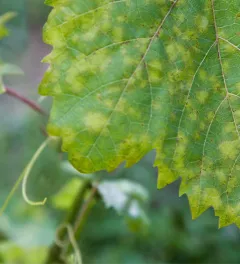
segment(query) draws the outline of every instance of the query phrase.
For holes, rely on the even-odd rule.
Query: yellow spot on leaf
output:
[[[209,22],[207,18],[207,17],[199,15],[198,15],[195,20],[195,23],[196,25],[200,31],[201,32],[207,31],[206,30],[208,26]]]
[[[234,160],[236,157],[238,153],[238,149],[237,146],[239,145],[239,141],[235,140],[233,141],[225,141],[223,142],[219,145],[219,149],[221,153],[223,156],[223,158],[228,159]]]
[[[100,113],[94,112],[88,112],[84,118],[84,124],[88,130],[95,132],[100,132],[103,128],[105,125],[107,121],[107,117]]]
[[[206,91],[201,91],[197,93],[197,99],[201,104],[205,103],[208,96],[208,92]]]

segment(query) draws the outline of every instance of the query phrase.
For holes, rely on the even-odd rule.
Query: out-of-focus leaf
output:
[[[12,64],[8,64],[2,63],[0,61],[0,94],[4,93],[5,91],[4,84],[2,79],[4,75],[22,75],[24,74],[22,70],[17,66]]]
[[[23,74],[23,71],[18,67],[12,64],[6,64],[0,61],[0,94],[4,93],[5,91],[4,85],[2,79],[4,75],[16,75]],[[9,12],[1,16],[0,17],[0,40],[9,34],[8,30],[5,25],[8,21],[12,19],[16,14],[12,12]]]
[[[136,232],[142,229],[143,226],[147,226],[149,223],[149,219],[143,207],[140,202],[136,200],[132,200],[127,211],[127,215],[126,220],[130,229],[135,232]]]
[[[0,229],[0,242],[1,244],[3,240],[4,241],[8,239],[7,235],[2,231]]]
[[[63,210],[68,210],[71,205],[73,202],[78,192],[80,187],[81,187],[82,183],[81,179],[75,178],[69,181],[57,194],[52,197],[51,201],[54,207]]]
[[[132,182],[128,180],[119,180],[113,181],[105,181],[101,182],[98,186],[98,189],[104,201],[107,208],[112,207],[119,213],[122,213],[126,208],[126,207],[130,200],[135,199],[136,199],[142,202],[146,202],[148,198],[148,194],[145,189],[140,185],[138,183]]]
[[[29,45],[30,42],[29,33],[33,32],[33,28],[28,27],[27,24],[32,25],[31,21],[29,21],[29,7],[26,2],[26,0],[0,0],[0,14],[5,14],[8,12],[13,12],[17,14],[13,19],[11,19],[7,25],[7,30],[8,28],[10,34],[5,38],[3,38],[0,44],[0,57],[6,61],[10,61],[14,63],[19,60],[19,57],[25,56],[24,52]],[[36,8],[36,12],[40,13],[39,12],[39,8]],[[34,0],[30,2],[35,2],[39,0]],[[43,5],[43,0],[41,0],[41,4]],[[36,28],[34,28],[34,32],[36,33]]]
[[[4,93],[5,93],[5,89],[2,81],[0,77],[0,95]]]
[[[10,64],[6,63],[4,64],[0,64],[0,76],[7,75],[23,75],[24,73],[19,67],[13,64]]]
[[[14,243],[17,246],[25,248],[42,246],[45,245],[50,245],[54,236],[55,232],[56,225],[55,220],[50,218],[48,212],[45,207],[39,208],[29,206],[20,198],[14,201],[14,205],[15,209],[14,212],[14,216],[9,213],[3,214],[0,218],[0,232],[4,233],[10,242]]]
[[[43,263],[47,253],[48,248],[47,247],[43,247],[29,248],[25,249],[17,246],[12,243],[8,242],[0,244],[0,251],[1,263],[8,264],[21,264],[19,263],[26,264],[41,264]]]
[[[0,17],[0,41],[3,37],[8,36],[9,32],[7,28],[6,27],[6,23],[14,17],[17,15],[13,12],[9,12],[1,16]]]
[[[116,181],[110,180],[112,181],[104,181],[99,184],[98,187],[99,192],[107,208],[114,208],[120,215],[124,215],[130,228],[134,231],[138,231],[142,226],[148,224],[148,219],[146,214],[144,211],[144,205],[148,200],[148,194],[145,188],[139,184],[128,180],[114,180]]]

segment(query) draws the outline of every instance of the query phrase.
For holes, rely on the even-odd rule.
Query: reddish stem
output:
[[[6,94],[8,94],[10,96],[14,97],[27,105],[37,112],[45,116],[49,115],[39,106],[34,102],[25,97],[21,95],[15,91],[9,88],[5,87]]]

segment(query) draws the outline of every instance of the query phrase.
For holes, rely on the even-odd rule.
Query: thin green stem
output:
[[[67,225],[73,226],[75,225],[76,217],[77,219],[79,213],[79,209],[84,203],[84,198],[87,192],[91,186],[89,180],[85,180],[81,186],[76,197],[75,198],[70,210],[69,214],[67,215],[65,220],[63,224],[64,225],[69,224]],[[54,263],[63,264],[65,263],[63,259],[61,258],[62,256],[62,252],[63,248],[57,243],[54,243],[51,247],[48,254],[45,264],[52,264]],[[57,240],[60,241],[65,241],[67,237],[67,231],[65,227],[64,229],[60,229],[57,236]],[[69,244],[69,242],[68,241],[67,248]]]
[[[73,227],[74,233],[75,233],[75,237],[78,237],[82,230],[82,228],[86,220],[93,205],[93,201],[97,192],[97,185],[95,185],[91,190],[88,198],[83,205]]]

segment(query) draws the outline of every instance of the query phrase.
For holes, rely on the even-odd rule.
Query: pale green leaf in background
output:
[[[6,64],[0,64],[0,76],[7,75],[22,75],[24,74],[22,70],[17,66],[13,64],[9,64],[5,63]]]
[[[149,220],[144,210],[144,206],[148,201],[149,198],[147,190],[139,184],[135,182],[127,180],[122,180],[107,180],[103,181],[98,185],[98,189],[99,193],[102,197],[104,203],[107,208],[112,208],[116,210],[120,215],[124,215],[129,226],[132,231],[139,231],[146,227],[149,223]]]
[[[8,36],[9,32],[7,28],[6,27],[6,23],[16,16],[17,15],[13,12],[9,12],[5,13],[6,14],[0,16],[0,40],[4,37]]]
[[[0,62],[0,95],[6,92],[5,91],[5,90],[2,78],[5,75],[22,75],[23,73],[23,72],[19,67],[12,64],[6,64],[1,61]],[[8,36],[9,32],[8,31],[5,24],[10,20],[16,16],[16,14],[12,12],[9,12],[1,16],[0,17],[0,40],[5,37]]]
[[[22,248],[12,243],[8,242],[4,243],[1,243],[0,248],[1,252],[0,255],[2,263],[13,263],[11,264],[18,263],[30,263],[39,264],[43,263],[44,259],[46,258],[47,252],[47,247],[41,246],[43,247],[26,248]]]
[[[148,199],[148,194],[146,190],[140,185],[134,182],[132,182],[128,180],[123,180],[107,181],[108,180],[101,182],[98,186],[99,193],[100,193],[107,208],[114,208],[119,214],[123,213],[126,208],[127,207],[131,207],[129,210],[130,214],[134,215],[134,204],[133,207],[129,206],[129,200],[135,199],[145,203]]]
[[[71,180],[57,193],[57,194],[52,197],[51,201],[54,207],[59,209],[62,210],[69,210],[79,190],[82,185],[82,183],[81,179],[75,178]]]
[[[5,89],[2,81],[0,78],[0,95],[4,93],[5,93]]]
[[[6,93],[5,92],[5,90],[3,80],[3,76],[8,75],[22,75],[24,74],[22,70],[17,66],[16,65],[3,63],[0,60],[0,94]]]
[[[44,41],[53,46],[53,52],[43,60],[51,65],[44,77],[40,87],[40,94],[53,96],[54,100],[48,131],[51,135],[63,137],[63,150],[68,151],[70,161],[80,172],[89,173],[105,169],[111,171],[124,161],[130,166],[138,161],[153,148],[157,153],[155,163],[159,170],[158,187],[161,188],[181,177],[180,194],[187,193],[194,219],[212,205],[215,210],[215,214],[220,217],[220,226],[236,223],[240,227],[240,131],[240,47],[240,11],[239,0],[119,0],[115,1],[105,0],[49,0],[45,2],[54,7],[44,28]]]

